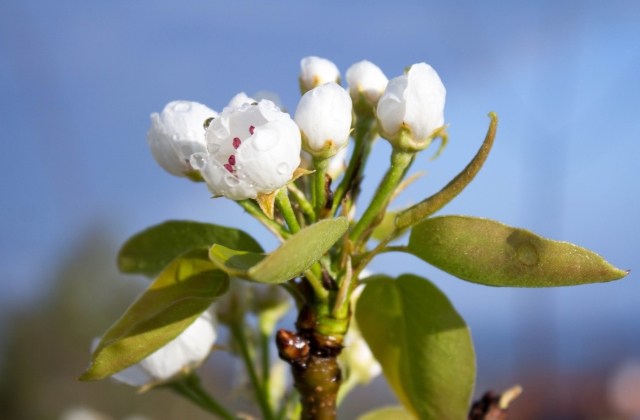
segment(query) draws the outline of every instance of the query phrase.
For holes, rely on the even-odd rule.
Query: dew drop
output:
[[[172,134],[172,140],[176,141],[180,139],[180,136],[178,134],[174,134],[173,136]]]
[[[204,153],[196,153],[191,155],[190,159],[190,163],[193,168],[197,170],[201,170],[205,167],[207,155]]]
[[[177,112],[187,112],[191,110],[191,105],[189,102],[185,101],[179,101],[173,106],[173,110]]]
[[[240,180],[233,176],[226,176],[225,179],[226,184],[230,186],[231,187],[235,187],[239,185],[240,184]]]
[[[288,164],[284,162],[281,162],[277,167],[277,172],[280,174],[284,174],[287,172],[288,168]]]

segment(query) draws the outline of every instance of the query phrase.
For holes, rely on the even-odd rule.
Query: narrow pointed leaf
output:
[[[405,229],[434,214],[456,197],[475,177],[482,167],[493,145],[497,129],[498,119],[497,115],[493,112],[488,115],[491,117],[491,122],[483,144],[471,162],[466,166],[464,170],[460,173],[441,190],[437,193],[410,208],[399,213],[396,219],[396,225],[399,230]]]
[[[173,340],[185,329],[221,295],[225,293],[229,285],[229,278],[227,274],[219,270],[209,261],[207,248],[200,248],[187,252],[172,262],[148,288],[128,309],[125,313],[104,335],[93,353],[90,367],[79,379],[83,381],[95,380],[105,378],[138,362]]]
[[[407,410],[402,407],[385,407],[367,413],[359,417],[358,420],[417,420]]]
[[[273,284],[285,282],[297,276],[308,268],[328,251],[346,231],[349,223],[345,217],[323,220],[304,229],[294,235],[272,253],[265,255],[242,251],[237,251],[217,244],[211,247],[209,254],[211,261],[222,270],[233,276],[256,282]]]
[[[475,357],[469,329],[443,293],[427,280],[413,275],[403,275],[395,280],[385,276],[376,276],[368,279],[364,290],[357,304],[356,315],[357,323],[372,352],[383,368],[384,375],[400,401],[409,412],[418,419],[431,420],[460,420],[466,418],[475,380]]]
[[[514,228],[492,220],[462,216],[442,216],[425,220],[412,229],[408,249],[413,254],[438,268],[464,280],[492,286],[531,287],[548,287],[576,285],[616,280],[624,277],[628,273],[611,265],[600,256],[588,250],[569,243],[550,240],[523,229]]]
[[[121,272],[132,274],[141,274],[152,278],[156,276],[173,260],[188,250],[201,247],[209,247],[215,243],[223,245],[234,249],[255,252],[264,252],[259,244],[248,234],[240,230],[212,224],[194,222],[190,221],[167,221],[167,222],[151,227],[131,237],[123,246],[118,255],[118,266]]]

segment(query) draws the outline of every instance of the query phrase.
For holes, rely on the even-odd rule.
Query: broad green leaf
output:
[[[491,118],[491,122],[483,144],[471,162],[466,166],[464,170],[460,173],[441,190],[437,193],[410,208],[399,213],[396,219],[396,225],[399,230],[403,230],[412,226],[437,212],[457,196],[475,177],[482,167],[492,147],[497,130],[498,118],[496,114],[492,112],[488,114]]]
[[[466,417],[475,382],[475,357],[470,332],[464,321],[443,293],[427,280],[413,275],[402,275],[397,280],[384,276],[375,276],[368,279],[364,290],[357,303],[356,318],[359,327],[372,352],[383,368],[384,375],[400,401],[411,414],[422,420],[460,420]]]
[[[498,222],[486,219],[462,216],[442,216],[425,220],[413,228],[409,241],[408,249],[413,254],[436,267],[464,280],[492,286],[529,287],[550,287],[575,285],[610,281],[620,279],[628,273],[613,266],[598,255],[588,250],[569,243],[550,240],[539,236],[527,230],[511,227]]]
[[[249,235],[241,230],[210,224],[187,221],[167,221],[167,222],[151,227],[131,237],[123,246],[120,251],[117,259],[119,268],[122,272],[132,274],[142,274],[148,277],[155,277],[173,260],[190,249],[202,247],[209,247],[217,243],[235,249],[256,252],[264,252],[259,244]]]
[[[407,410],[402,407],[387,407],[379,409],[367,413],[359,417],[358,420],[417,420],[412,415],[407,412]]]
[[[79,379],[83,381],[95,380],[105,378],[138,362],[154,352],[175,338],[186,328],[221,295],[228,291],[229,279],[227,274],[217,269],[209,260],[207,248],[199,248],[187,252],[172,262],[148,288],[128,309],[125,313],[104,335],[92,355],[92,362],[89,368]]]
[[[237,251],[217,244],[210,248],[209,258],[222,270],[233,276],[256,282],[273,284],[285,282],[297,276],[308,268],[325,254],[347,230],[349,221],[344,217],[323,220],[307,227],[291,237],[275,251],[265,256],[251,252]]]

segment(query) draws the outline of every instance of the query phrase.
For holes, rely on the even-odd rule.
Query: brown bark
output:
[[[484,394],[482,398],[473,404],[469,413],[468,420],[508,420],[508,407],[513,400],[519,396],[522,390],[518,385],[506,391],[502,395],[498,395],[491,391]]]

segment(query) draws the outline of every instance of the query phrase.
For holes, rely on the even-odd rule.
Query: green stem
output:
[[[403,178],[413,159],[415,153],[394,148],[391,157],[391,166],[388,171],[364,214],[350,233],[349,238],[355,244],[366,229],[375,219],[388,203],[396,188]]]
[[[315,212],[313,206],[306,198],[301,190],[291,183],[287,186],[292,195],[293,198],[300,207],[303,212],[308,218],[308,220],[313,224],[316,220]]]
[[[325,192],[326,178],[326,174],[329,163],[329,159],[319,159],[314,157],[313,160],[315,172],[314,175],[314,187],[313,185],[315,210],[316,218],[320,218],[323,210],[325,207],[327,199]]]
[[[344,319],[348,316],[349,300],[353,283],[355,278],[353,277],[351,259],[349,256],[347,260],[345,276],[341,283],[340,288],[336,297],[334,306],[332,312],[333,317],[337,319]]]
[[[240,206],[244,208],[247,212],[253,216],[268,229],[273,233],[282,241],[289,238],[291,235],[284,227],[277,222],[268,218],[262,211],[257,204],[247,198],[246,200],[236,201]]]
[[[267,395],[267,391],[261,384],[258,378],[252,358],[250,354],[244,331],[241,323],[235,323],[230,326],[231,332],[241,351],[241,355],[245,364],[255,391],[256,397],[257,400],[263,415],[264,420],[273,420],[274,418]]]
[[[181,395],[208,412],[226,420],[237,420],[237,418],[229,412],[210,396],[202,387],[199,379],[196,375],[192,375],[182,380],[173,382],[169,386],[177,393]]]
[[[357,117],[354,133],[354,149],[349,163],[344,176],[341,181],[334,194],[334,201],[332,211],[332,215],[336,212],[338,207],[354,180],[362,175],[365,166],[372,147],[373,141],[377,135],[375,128],[375,121],[373,117]]]
[[[300,231],[300,226],[297,219],[294,211],[289,200],[287,187],[282,187],[276,195],[276,202],[281,211],[284,218],[291,233],[294,234]]]
[[[326,301],[329,297],[329,293],[324,287],[321,280],[314,273],[310,268],[304,272],[305,276],[311,285],[317,297],[322,301]]]

